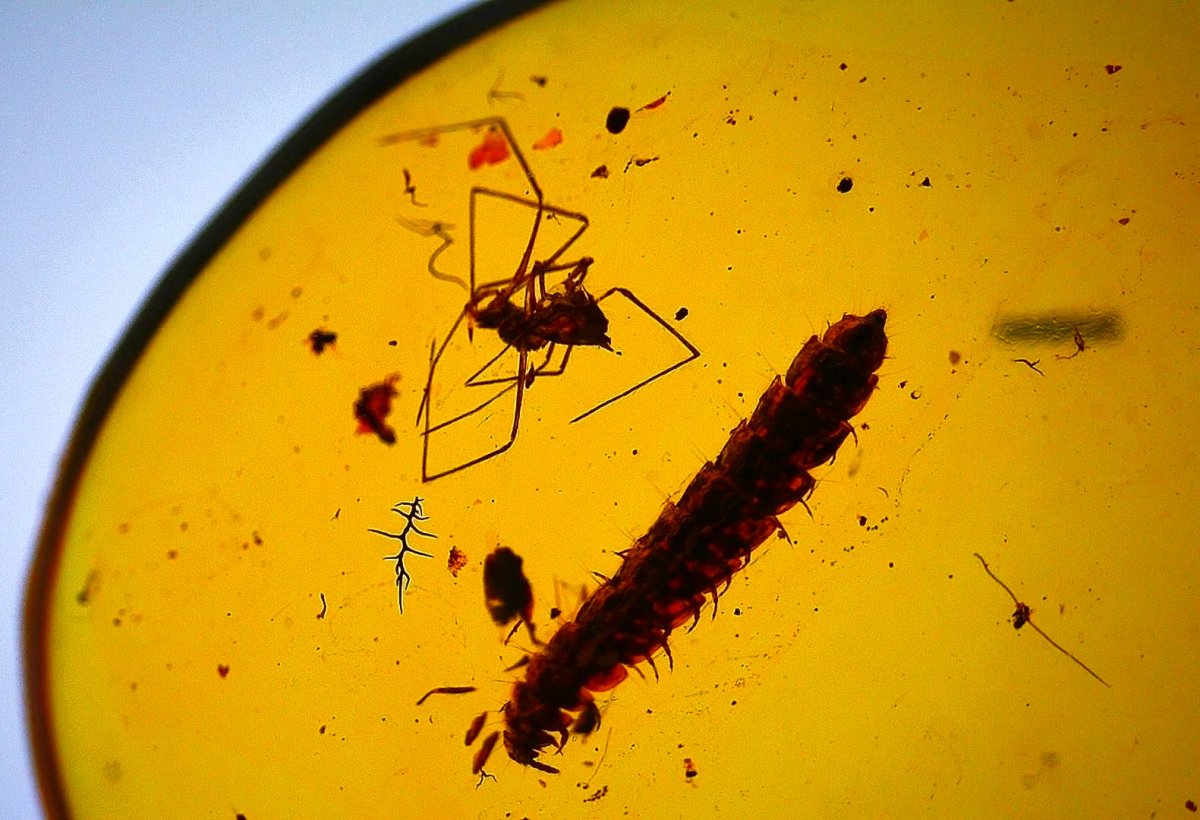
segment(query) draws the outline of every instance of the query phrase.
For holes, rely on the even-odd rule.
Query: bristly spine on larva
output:
[[[516,682],[504,711],[504,743],[512,760],[554,774],[558,770],[538,759],[548,745],[561,749],[574,722],[595,726],[593,694],[613,688],[627,676],[627,667],[648,660],[661,648],[671,660],[667,640],[672,630],[691,619],[694,624],[704,603],[748,561],[753,550],[779,529],[778,516],[809,496],[815,484],[809,470],[830,460],[852,430],[848,420],[860,412],[876,387],[877,370],[886,356],[885,311],[881,309],[862,316],[847,315],[802,347],[783,378],[776,377],[750,417],[737,426],[715,461],[704,464],[676,503],[668,502],[652,527],[625,552],[622,567],[585,602],[574,621],[563,626],[528,663],[525,679]],[[476,771],[484,765],[476,756]]]

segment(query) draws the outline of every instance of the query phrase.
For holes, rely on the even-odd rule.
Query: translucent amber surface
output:
[[[550,3],[449,51],[363,107],[275,186],[251,188],[240,212],[209,232],[186,288],[165,289],[106,376],[113,400],[89,407],[47,523],[27,611],[32,720],[48,805],[85,817],[997,816],[1179,816],[1200,793],[1198,484],[1200,140],[1200,13],[1194,3],[638,3]],[[491,733],[534,638],[493,622],[484,595],[484,557],[503,545],[522,558],[539,639],[559,628],[706,461],[810,336],[841,317],[886,308],[890,351],[876,391],[807,503],[781,518],[790,541],[770,537],[694,629],[672,634],[673,671],[662,656],[598,698],[600,727],[545,757],[558,776],[519,766],[499,744],[477,778],[462,737],[479,712]],[[600,300],[612,349],[596,341],[520,355],[485,318],[485,303],[508,283],[519,314],[535,262],[551,261],[546,290],[562,294],[571,280]],[[1030,608],[1032,621],[1111,686],[1106,686],[1028,627],[1013,630],[1014,603],[974,554]],[[700,355],[572,424],[573,419],[690,356]],[[395,557],[407,545],[402,613]],[[418,698],[435,687],[475,687],[468,692]]]

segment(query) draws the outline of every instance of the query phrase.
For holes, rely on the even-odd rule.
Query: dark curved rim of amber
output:
[[[49,817],[68,817],[72,814],[62,786],[60,764],[47,693],[45,628],[51,591],[57,579],[61,540],[74,501],[78,480],[109,410],[148,343],[185,290],[243,223],[288,177],[350,120],[405,80],[478,37],[547,2],[543,0],[491,0],[451,18],[392,49],[344,85],[286,139],[269,156],[173,262],[140,309],[90,389],[68,443],[47,508],[27,583],[23,615],[23,643],[26,713],[42,805]]]

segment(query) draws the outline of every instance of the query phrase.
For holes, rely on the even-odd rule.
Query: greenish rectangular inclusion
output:
[[[1095,311],[1081,314],[1052,313],[1020,315],[1012,314],[998,317],[993,324],[991,332],[994,337],[1007,344],[1053,344],[1073,340],[1077,332],[1088,342],[1118,342],[1124,337],[1124,322],[1119,313]]]

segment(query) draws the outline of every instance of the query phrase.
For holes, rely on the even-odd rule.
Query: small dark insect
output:
[[[420,530],[414,522],[429,520],[423,513],[420,497],[416,497],[410,502],[399,502],[391,508],[393,512],[405,518],[406,523],[401,533],[392,533],[376,529],[367,529],[372,533],[381,535],[401,542],[401,550],[395,555],[385,556],[384,560],[394,560],[400,613],[403,614],[403,593],[408,588],[411,578],[404,565],[404,555],[410,552],[419,556],[433,558],[431,554],[417,550],[409,545],[407,540],[410,533],[432,538],[438,536]]]
[[[391,403],[397,392],[394,385],[399,379],[398,375],[394,374],[387,377],[384,381],[361,389],[360,394],[354,405],[354,413],[359,424],[356,432],[360,434],[375,433],[382,442],[390,445],[395,443],[396,438],[394,429],[385,421],[391,412]]]
[[[337,333],[321,328],[312,331],[307,340],[314,355],[319,355],[325,351],[326,347],[333,345],[336,341],[337,337]]]
[[[440,345],[432,344],[429,373],[416,421],[423,429],[422,477],[425,482],[445,477],[500,455],[516,442],[525,392],[536,378],[563,375],[572,351],[581,345],[612,351],[607,316],[600,305],[612,297],[622,297],[677,340],[687,353],[682,358],[570,420],[575,423],[664,376],[701,355],[693,345],[627,288],[615,286],[594,297],[583,284],[594,261],[590,256],[564,262],[564,256],[590,223],[585,215],[546,204],[542,190],[503,117],[496,117],[383,136],[382,146],[412,141],[433,145],[438,135],[458,131],[483,131],[483,140],[468,156],[468,168],[476,169],[514,158],[524,174],[532,198],[476,185],[470,191],[468,282],[437,270],[432,263],[451,241],[439,223],[410,224],[410,229],[443,239],[430,261],[430,273],[440,280],[455,282],[468,291],[468,300]],[[481,197],[534,210],[532,226],[513,276],[485,282],[477,282],[475,253],[477,230],[476,215]],[[477,329],[494,331],[503,346],[462,383],[468,387],[497,391],[476,405],[437,422],[432,399],[436,373],[457,332],[464,327],[471,342]],[[472,420],[510,392],[513,396],[512,424],[506,442],[443,468],[430,465],[430,443],[442,430]],[[546,258],[533,258],[543,220],[578,225]],[[511,375],[504,369],[516,353],[515,371]]]
[[[499,547],[485,558],[484,580],[485,600],[489,613],[497,625],[505,625],[518,616],[528,619],[532,614],[533,600],[531,587],[522,570],[523,560],[507,547]]]
[[[503,710],[505,749],[514,761],[550,774],[559,771],[539,758],[550,745],[562,751],[573,725],[589,730],[598,719],[593,695],[616,687],[643,660],[658,674],[652,657],[661,650],[673,665],[668,639],[672,631],[690,620],[694,629],[710,594],[715,608],[719,592],[748,561],[753,551],[780,528],[779,516],[808,497],[816,483],[809,470],[830,461],[853,430],[848,421],[860,412],[877,387],[876,371],[886,355],[885,312],[879,309],[865,316],[844,316],[820,338],[814,336],[802,347],[783,378],[777,377],[761,398],[751,417],[738,425],[715,460],[704,464],[676,503],[668,502],[654,524],[623,555],[622,567],[584,602],[574,621],[564,624],[529,662],[524,680],[517,681]],[[475,755],[476,771],[486,762],[485,748]]]
[[[485,603],[492,619],[498,625],[506,625],[515,618],[519,619],[513,628],[514,633],[520,623],[524,623],[533,641],[537,642],[532,616],[534,602],[531,586],[522,569],[523,559],[507,547],[501,547],[486,556],[484,566],[484,583]]]
[[[1108,683],[1082,661],[1051,638],[1031,619],[1032,612],[1030,607],[1019,600],[1013,591],[993,573],[985,559],[978,552],[973,555],[980,561],[986,573],[999,585],[1005,590],[1012,599],[1016,608],[1012,616],[1013,627],[1018,630],[1027,624],[1031,627],[1058,651],[1069,658],[1082,668],[1090,675],[1105,686],[1111,688]]]
[[[1031,610],[1029,606],[1023,603],[1017,602],[1015,611],[1012,616],[1013,628],[1018,630],[1027,623],[1028,623],[1031,615]]]

